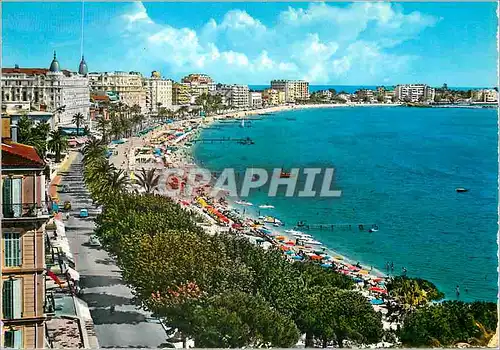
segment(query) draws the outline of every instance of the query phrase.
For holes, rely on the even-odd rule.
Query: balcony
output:
[[[8,221],[13,220],[45,220],[49,218],[49,206],[47,202],[31,203],[24,202],[22,203],[2,203],[2,220]]]

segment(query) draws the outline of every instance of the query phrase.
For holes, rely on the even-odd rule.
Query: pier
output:
[[[374,230],[378,230],[379,228],[377,224],[353,223],[345,223],[323,224],[308,224],[304,221],[300,221],[296,224],[295,228],[301,230],[318,230],[323,231],[346,230],[354,230],[363,231]]]
[[[253,145],[254,141],[250,138],[249,137],[245,138],[239,138],[224,137],[220,138],[209,138],[197,139],[192,141],[190,141],[194,143],[199,142],[210,143],[229,142],[235,142],[239,144],[246,145]]]

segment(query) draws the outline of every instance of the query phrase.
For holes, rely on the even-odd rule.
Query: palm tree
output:
[[[144,170],[146,169],[142,168],[140,173],[137,176],[137,181],[140,186],[144,189],[146,193],[153,193],[157,188],[159,184],[160,176],[161,175],[155,175],[157,169],[154,168],[149,170]]]
[[[79,134],[80,125],[82,125],[85,119],[84,115],[80,113],[78,113],[73,116],[72,123],[76,124],[77,130],[77,137]]]
[[[50,135],[50,138],[47,144],[47,146],[50,151],[55,153],[55,159],[56,163],[60,162],[61,158],[61,154],[68,148],[68,142],[66,136],[62,133],[61,129],[56,129],[58,130],[51,131],[49,137]]]
[[[121,192],[125,191],[127,186],[129,183],[129,181],[125,174],[125,170],[121,169],[120,170],[116,170],[112,171],[112,172],[108,178],[108,190],[115,193],[117,192]]]
[[[110,121],[105,119],[103,116],[98,117],[96,123],[97,124],[97,128],[101,133],[103,142],[106,143],[108,127],[109,127]]]
[[[83,159],[85,163],[86,162],[98,159],[101,155],[104,155],[105,148],[104,146],[104,142],[101,140],[99,140],[94,137],[93,137],[87,141],[82,151],[84,155]]]

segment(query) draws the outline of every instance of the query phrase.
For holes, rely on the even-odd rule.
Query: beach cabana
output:
[[[374,299],[370,300],[370,303],[373,305],[380,305],[384,303],[382,300],[378,299]]]

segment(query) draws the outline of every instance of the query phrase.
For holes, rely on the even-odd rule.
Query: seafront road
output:
[[[61,185],[66,184],[70,186],[70,193],[59,193],[60,204],[68,200],[73,204],[69,219],[65,221],[66,227],[66,233],[75,261],[76,268],[80,275],[80,282],[83,292],[82,299],[88,303],[93,320],[100,347],[120,347],[131,348],[146,347],[157,348],[166,342],[166,333],[157,320],[151,318],[149,313],[139,309],[133,303],[131,290],[122,282],[120,271],[110,256],[102,249],[89,245],[89,238],[95,226],[93,220],[97,214],[97,209],[93,205],[83,181],[82,155],[78,152],[72,164],[67,171],[61,173],[62,177]],[[89,211],[89,218],[79,218],[79,210],[86,207]],[[114,305],[114,311],[110,307]]]

